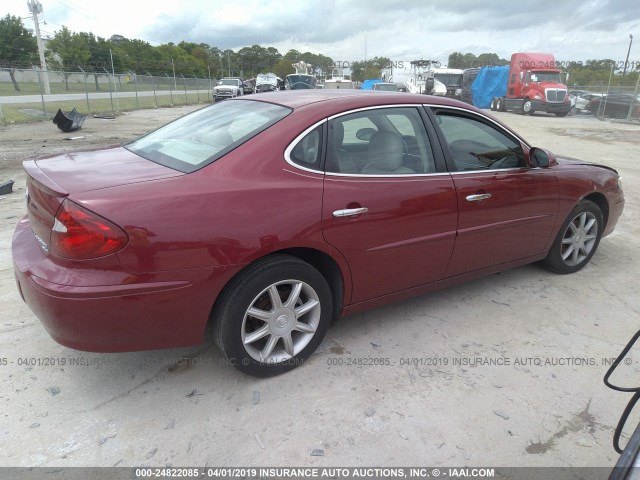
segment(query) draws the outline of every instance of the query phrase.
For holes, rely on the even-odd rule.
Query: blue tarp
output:
[[[471,87],[473,104],[479,108],[489,108],[493,97],[502,97],[506,96],[509,71],[509,66],[497,66],[495,67],[485,67],[481,69]]]
[[[360,89],[365,90],[372,90],[374,84],[383,82],[383,80],[379,79],[370,79],[366,80],[361,84]]]

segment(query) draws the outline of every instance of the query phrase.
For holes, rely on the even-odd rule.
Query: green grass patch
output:
[[[173,92],[173,95],[163,95],[131,97],[121,97],[110,99],[89,99],[89,106],[85,99],[80,100],[50,101],[45,102],[45,109],[43,114],[43,106],[41,102],[17,104],[0,104],[0,123],[4,124],[21,123],[26,123],[52,119],[59,108],[65,112],[70,111],[75,107],[80,113],[89,115],[98,114],[109,114],[132,110],[189,105],[201,103],[211,103],[210,98],[203,92],[195,93]]]
[[[50,81],[50,88],[51,94],[55,94],[95,92],[108,93],[109,91],[116,92],[126,92],[162,90],[173,90],[175,94],[180,92],[184,93],[184,88],[185,82],[187,90],[195,90],[197,87],[201,90],[207,90],[212,89],[216,82],[209,83],[208,79],[199,79],[197,82],[193,79],[187,79],[184,83],[181,78],[177,78],[177,89],[175,86],[172,78],[159,78],[158,81],[145,78],[141,76],[139,81],[135,83],[125,79],[119,82],[109,84],[108,81],[99,80],[97,87],[92,76],[88,76],[86,86],[84,81],[69,81],[67,85],[62,81]],[[0,85],[0,96],[39,95],[43,92],[38,82],[17,82],[21,91],[16,91],[11,82],[2,82]]]

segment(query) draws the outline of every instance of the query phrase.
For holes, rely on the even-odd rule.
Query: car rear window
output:
[[[193,172],[213,162],[274,124],[289,114],[291,109],[265,102],[239,100],[218,103],[187,115],[152,132],[126,145],[125,148],[138,155],[151,161],[185,173]]]

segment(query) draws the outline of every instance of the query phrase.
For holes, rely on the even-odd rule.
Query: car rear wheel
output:
[[[216,305],[213,318],[215,340],[231,364],[243,372],[258,377],[268,377],[286,372],[303,363],[316,349],[321,342],[328,328],[331,319],[333,302],[331,292],[326,280],[319,271],[305,262],[287,255],[272,255],[249,267],[226,288]]]
[[[604,225],[602,212],[596,204],[588,200],[582,200],[569,215],[559,232],[544,262],[548,269],[556,273],[563,274],[573,273],[581,269],[588,263],[598,247]]]

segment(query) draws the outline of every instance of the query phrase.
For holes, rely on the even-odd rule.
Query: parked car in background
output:
[[[18,222],[11,245],[18,292],[55,340],[74,349],[111,352],[190,346],[203,342],[210,321],[214,339],[233,366],[250,375],[267,376],[283,373],[299,365],[317,349],[333,319],[536,261],[561,275],[576,272],[588,264],[603,237],[612,232],[623,210],[624,197],[617,171],[605,166],[557,156],[533,145],[485,112],[453,99],[413,94],[312,89],[228,100],[200,109],[123,146],[54,155],[23,162],[27,177],[27,216]]]
[[[375,91],[398,91],[398,87],[395,83],[387,82],[379,82],[373,84],[371,89]]]
[[[255,93],[271,92],[280,90],[279,83],[279,78],[273,73],[261,73],[256,76],[255,85]]]
[[[589,113],[588,106],[592,99],[603,97],[603,94],[599,93],[593,93],[588,91],[578,90],[573,90],[568,93],[571,99],[571,103],[572,107],[571,112],[572,114],[581,113]]]
[[[218,100],[236,97],[244,94],[244,89],[242,79],[233,77],[223,78],[219,80],[213,91],[214,100]]]
[[[255,88],[256,84],[256,80],[257,79],[253,78],[252,79],[248,79],[243,81],[242,83],[243,89],[243,94],[250,94],[254,93]]]
[[[588,111],[595,116],[600,116],[616,118],[627,118],[631,110],[631,118],[636,119],[640,117],[640,96],[635,96],[630,93],[609,93],[609,94],[594,98],[590,101],[587,107]]]

